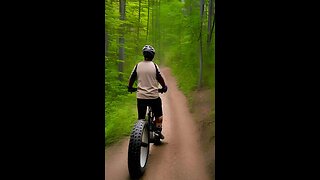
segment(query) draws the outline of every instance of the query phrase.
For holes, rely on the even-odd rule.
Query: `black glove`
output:
[[[167,92],[167,86],[165,86],[160,89],[159,90],[160,93],[164,93]]]
[[[128,92],[132,92],[131,93],[136,91],[138,89],[131,87],[128,86]]]

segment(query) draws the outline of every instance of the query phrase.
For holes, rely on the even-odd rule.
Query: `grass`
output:
[[[187,98],[190,105],[194,104],[193,103],[193,92],[198,89],[199,73],[199,59],[196,51],[189,49],[187,55],[183,54],[184,57],[180,58],[177,55],[177,53],[173,52],[167,54],[167,59],[164,63],[171,68],[173,74],[177,80],[177,84],[179,89],[184,93]],[[211,89],[214,93],[215,85],[215,60],[214,45],[208,50],[210,51],[204,50],[203,53],[203,74],[202,87],[205,89]],[[209,98],[214,102],[215,96],[213,92]],[[211,108],[212,118],[214,115],[214,107]],[[213,35],[213,44],[215,37]],[[190,109],[191,111],[194,109]]]
[[[109,102],[106,105],[106,109],[107,109],[106,113],[105,124],[106,124],[105,131],[105,145],[107,146],[112,144],[113,143],[118,141],[124,137],[125,136],[129,136],[133,126],[137,119],[136,100],[136,94],[128,94],[130,95],[120,96],[117,99],[117,101]]]

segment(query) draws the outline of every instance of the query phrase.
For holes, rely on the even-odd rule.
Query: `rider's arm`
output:
[[[157,71],[156,78],[159,83],[160,83],[163,88],[166,87],[165,81],[164,80],[161,74],[158,66],[156,65],[158,70]]]
[[[137,76],[137,71],[136,73],[137,66],[138,65],[136,65],[133,70],[129,79],[128,87],[131,88],[132,88],[133,85],[135,80],[136,80]]]
[[[162,87],[166,87],[166,85],[164,80],[160,73],[161,72],[157,73],[157,79],[159,83],[160,83]]]

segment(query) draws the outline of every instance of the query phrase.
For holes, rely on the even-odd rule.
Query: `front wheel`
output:
[[[130,176],[134,178],[139,177],[144,173],[146,166],[148,158],[149,152],[149,136],[147,122],[143,120],[138,120],[133,129],[130,139],[128,151],[128,167]]]

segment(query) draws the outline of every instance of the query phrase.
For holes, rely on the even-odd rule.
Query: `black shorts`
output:
[[[157,118],[162,116],[163,115],[162,108],[162,102],[160,97],[156,98],[158,99],[137,99],[138,117],[138,119],[145,119],[146,111],[147,106],[151,106],[153,112],[155,117]]]

